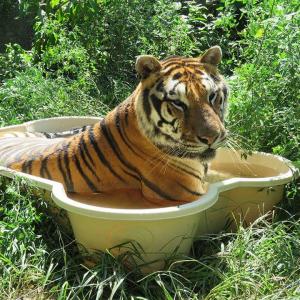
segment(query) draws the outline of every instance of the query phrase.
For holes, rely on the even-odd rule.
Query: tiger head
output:
[[[228,88],[223,77],[219,74],[217,67],[222,57],[221,47],[215,46],[207,50],[200,58],[171,57],[161,61],[150,55],[138,56],[136,63],[136,69],[142,80],[137,88],[138,96],[135,105],[139,127],[143,133],[157,148],[170,155],[183,158],[198,159],[205,161],[214,157],[217,148],[223,144],[226,138],[226,132],[224,126],[224,122],[228,93]]]

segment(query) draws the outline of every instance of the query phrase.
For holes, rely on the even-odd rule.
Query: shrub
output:
[[[240,54],[240,46],[241,33],[247,24],[248,14],[248,10],[251,10],[250,5],[250,1],[238,0],[206,1],[204,5],[202,1],[196,1],[183,1],[182,12],[186,17],[190,29],[189,34],[195,42],[195,46],[196,52],[201,53],[206,49],[214,45],[220,45],[223,51],[224,58],[221,68],[228,74],[232,74],[233,69],[240,61],[239,52]]]
[[[242,57],[247,63],[236,69],[235,74],[231,81],[232,90],[229,120],[232,131],[247,138],[251,148],[271,152],[285,156],[293,160],[299,159],[300,127],[300,97],[299,93],[300,79],[300,68],[298,63],[300,59],[299,43],[300,35],[299,29],[300,21],[300,13],[292,13],[294,2],[280,1],[274,1],[273,6],[266,2],[264,6],[253,7],[250,21],[247,29],[244,33],[244,42],[247,46],[242,53]]]
[[[20,45],[16,44],[7,44],[5,53],[0,54],[0,82],[8,78],[13,78],[17,73],[17,72],[25,70],[26,68],[31,66],[32,62],[32,57],[30,52],[29,51],[25,51]]]
[[[87,84],[89,80],[96,72],[93,61],[89,56],[86,49],[80,44],[76,28],[72,31],[68,32],[60,23],[55,20],[51,20],[44,23],[39,29],[36,35],[36,39],[35,46],[33,50],[35,62],[39,65],[41,69],[45,71],[50,75],[57,77],[62,76],[69,79],[78,81],[83,85]],[[47,47],[42,46],[41,44],[45,35],[46,35],[50,42]]]
[[[115,103],[114,91],[115,93],[116,82],[124,82],[121,90],[125,92],[117,102],[123,99],[128,93],[128,86],[132,87],[136,80],[134,68],[134,62],[137,55],[144,54],[151,54],[160,57],[165,57],[172,54],[190,55],[195,45],[188,35],[188,27],[184,19],[179,16],[176,6],[172,2],[165,0],[148,1],[144,2],[136,0],[132,1],[122,0],[98,1],[97,0],[66,3],[62,1],[56,1],[52,7],[46,6],[46,16],[36,23],[36,35],[34,45],[35,57],[47,65],[51,62],[58,60],[61,67],[61,60],[74,71],[78,63],[74,63],[76,57],[80,63],[83,57],[88,57],[89,61],[84,58],[84,63],[82,67],[91,65],[96,68],[95,80],[99,88],[106,91]],[[77,56],[67,52],[75,45]]]

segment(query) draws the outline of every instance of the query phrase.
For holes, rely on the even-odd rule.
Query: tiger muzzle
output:
[[[213,110],[209,108],[209,109],[198,111],[198,116],[197,114],[198,119],[194,126],[193,131],[198,143],[204,144],[211,148],[215,148],[218,144],[226,139],[226,131],[223,124]]]

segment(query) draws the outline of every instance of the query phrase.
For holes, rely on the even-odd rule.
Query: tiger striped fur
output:
[[[178,204],[195,200],[207,191],[207,183],[205,182],[206,162],[213,158],[216,150],[226,140],[226,132],[223,124],[228,94],[228,89],[224,80],[217,70],[222,54],[218,45],[207,50],[200,58],[171,57],[160,62],[152,56],[138,56],[135,68],[142,79],[133,93],[99,122],[92,126],[68,132],[52,134],[35,133],[13,134],[0,137],[0,161],[1,165],[23,172],[57,181],[63,183],[68,192],[87,193],[106,193],[120,189],[131,189],[140,190],[145,198],[163,205],[167,203]]]

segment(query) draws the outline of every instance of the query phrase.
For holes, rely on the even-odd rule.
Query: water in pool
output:
[[[124,189],[120,190],[117,190],[108,194],[107,193],[91,194],[87,194],[67,193],[70,198],[85,204],[88,204],[96,206],[107,207],[111,208],[134,209],[158,208],[162,206],[160,206],[148,201],[141,193],[142,192],[138,190],[128,189]]]

